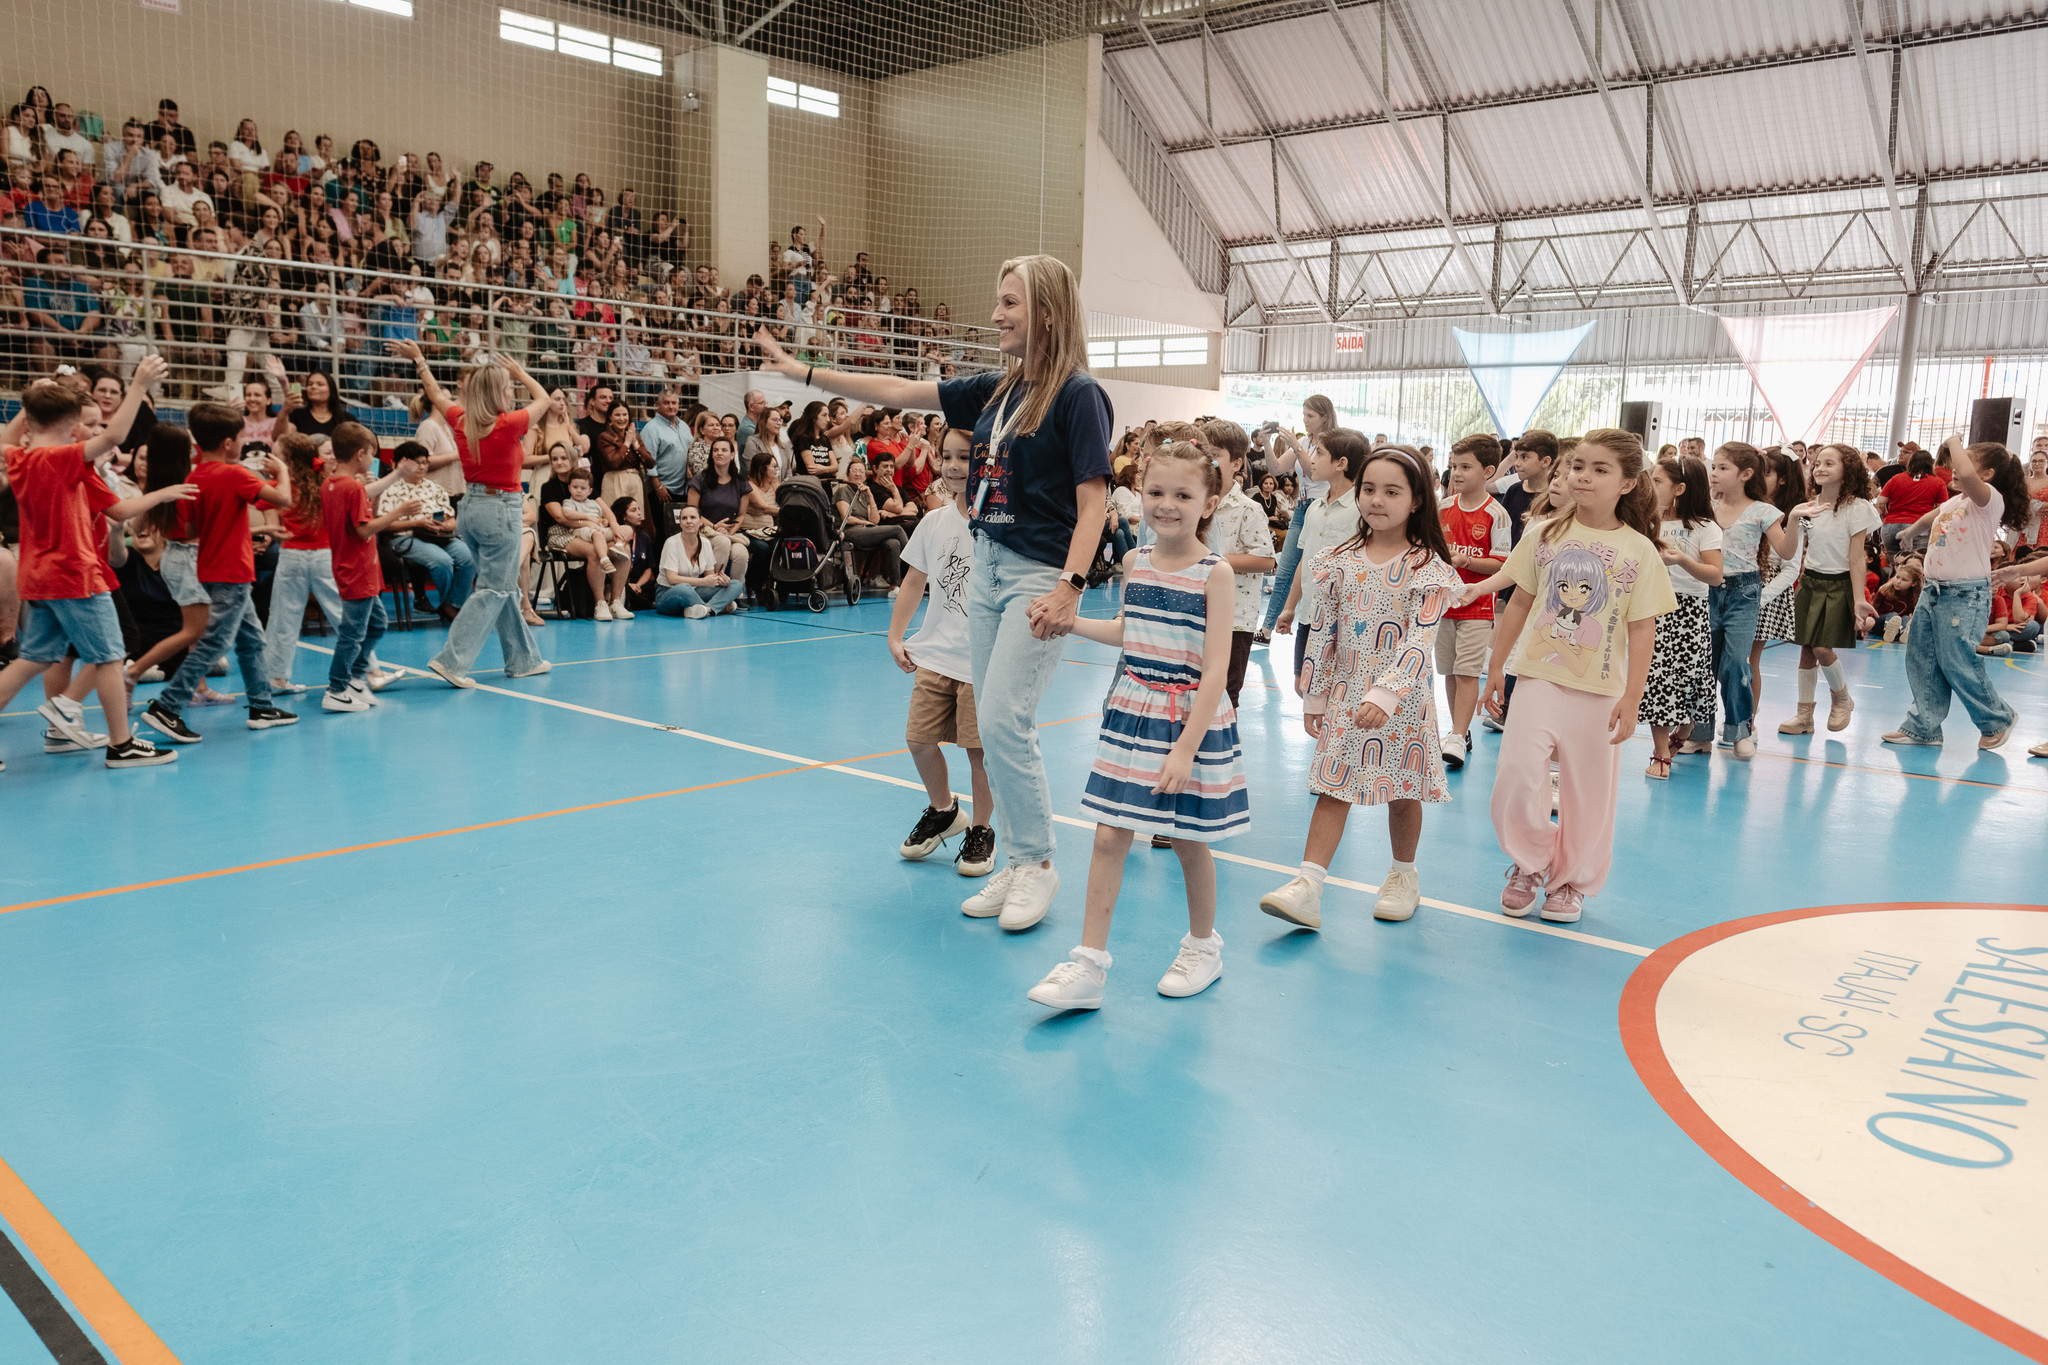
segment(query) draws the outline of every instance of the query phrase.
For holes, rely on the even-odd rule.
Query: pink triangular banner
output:
[[[1721,324],[1781,430],[1784,440],[1812,443],[1820,437],[1899,308],[1894,306],[1863,311],[1719,318]]]

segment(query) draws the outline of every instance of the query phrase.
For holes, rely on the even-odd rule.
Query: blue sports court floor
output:
[[[1173,856],[1134,849],[1102,1012],[1050,1018],[1023,994],[1078,938],[1088,830],[1062,825],[1062,897],[1042,927],[1015,937],[957,911],[977,883],[894,854],[923,802],[900,737],[908,687],[884,649],[885,601],[826,612],[547,627],[551,675],[460,693],[424,677],[395,685],[372,715],[323,715],[310,694],[295,729],[250,734],[230,708],[188,713],[207,738],[168,768],[122,773],[42,754],[27,706],[1,718],[0,1225],[33,1259],[1,1279],[124,1365],[593,1362],[1998,1361],[2042,1356],[2048,1136],[2042,1038],[1986,1020],[2029,1018],[2027,945],[2048,944],[2039,913],[1922,905],[2032,905],[2040,877],[2048,766],[2023,754],[2048,728],[2042,655],[1993,666],[2022,723],[2006,751],[1981,756],[1960,713],[1943,751],[1882,748],[1907,701],[1897,647],[1845,655],[1860,710],[1845,734],[1763,742],[1756,761],[1682,759],[1669,783],[1642,781],[1647,731],[1625,753],[1616,873],[1573,933],[1503,920],[1488,806],[1492,736],[1425,822],[1422,913],[1403,926],[1373,922],[1370,889],[1387,865],[1384,817],[1355,816],[1318,935],[1290,931],[1255,905],[1298,862],[1309,803],[1298,705],[1260,651],[1242,720],[1256,824],[1219,866],[1225,977],[1189,1001],[1153,994],[1186,923]],[[1076,810],[1112,654],[1076,639],[1040,714],[1058,811]],[[29,1320],[0,1302],[0,1363],[49,1358]],[[1765,730],[1791,709],[1794,653],[1766,655]],[[1952,1052],[1899,1087],[1942,1007]],[[442,635],[391,635],[384,658],[421,666]],[[1942,1004],[1973,963],[1979,999]],[[325,655],[306,647],[298,678],[324,677]]]

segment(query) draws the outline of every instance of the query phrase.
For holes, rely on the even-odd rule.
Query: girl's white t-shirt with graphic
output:
[[[1625,526],[1609,529],[1590,528],[1573,521],[1553,544],[1539,532],[1525,535],[1508,558],[1503,571],[1536,599],[1508,668],[1522,680],[1539,679],[1580,691],[1620,697],[1627,689],[1629,623],[1669,613],[1677,605],[1667,570],[1650,539]]]
[[[1706,553],[1723,549],[1724,537],[1719,524],[1710,518],[1691,525],[1673,519],[1661,522],[1660,534],[1664,542],[1689,558],[1698,560]],[[1703,598],[1709,595],[1709,587],[1690,574],[1682,565],[1668,563],[1666,567],[1674,594],[1691,598]]]
[[[1952,582],[1988,578],[1991,572],[1990,547],[1996,539],[2004,508],[2003,498],[1996,488],[1987,488],[1988,500],[1981,508],[1966,494],[1957,494],[1941,504],[1934,516],[1923,571],[1927,580]]]
[[[1850,571],[1849,552],[1851,538],[1858,532],[1868,533],[1877,529],[1882,521],[1871,502],[1864,499],[1853,499],[1844,505],[1826,508],[1819,515],[1798,518],[1796,522],[1805,545],[1804,567],[1815,572],[1837,574]]]
[[[972,534],[967,520],[951,502],[921,518],[900,558],[905,565],[927,575],[928,599],[920,629],[905,641],[905,649],[914,663],[957,682],[972,683],[966,604],[973,560]]]

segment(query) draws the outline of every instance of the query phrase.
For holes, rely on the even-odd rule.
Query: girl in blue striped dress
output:
[[[1249,812],[1234,710],[1225,694],[1235,602],[1235,579],[1230,565],[1203,544],[1223,491],[1222,469],[1200,445],[1175,440],[1152,455],[1142,483],[1143,520],[1157,541],[1133,553],[1125,582],[1122,615],[1110,621],[1077,619],[1074,633],[1122,650],[1100,730],[1098,753],[1081,806],[1098,820],[1089,877],[1082,943],[1029,992],[1029,999],[1057,1010],[1099,1008],[1110,960],[1106,941],[1133,833],[1166,834],[1180,860],[1188,895],[1190,930],[1157,990],[1167,996],[1190,996],[1207,988],[1221,974],[1221,939],[1215,932],[1215,872],[1208,845],[1248,826]]]

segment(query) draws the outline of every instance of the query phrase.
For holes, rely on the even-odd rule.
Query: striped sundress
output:
[[[1213,552],[1179,572],[1165,572],[1152,566],[1152,546],[1134,552],[1123,592],[1124,637],[1116,678],[1106,699],[1096,758],[1082,802],[1082,810],[1107,825],[1198,842],[1218,841],[1249,826],[1249,806],[1234,709],[1225,694],[1196,754],[1189,782],[1178,795],[1153,793],[1167,755],[1183,731],[1201,671],[1206,628],[1206,590],[1210,573],[1221,560]],[[1227,618],[1217,628],[1230,630]]]

